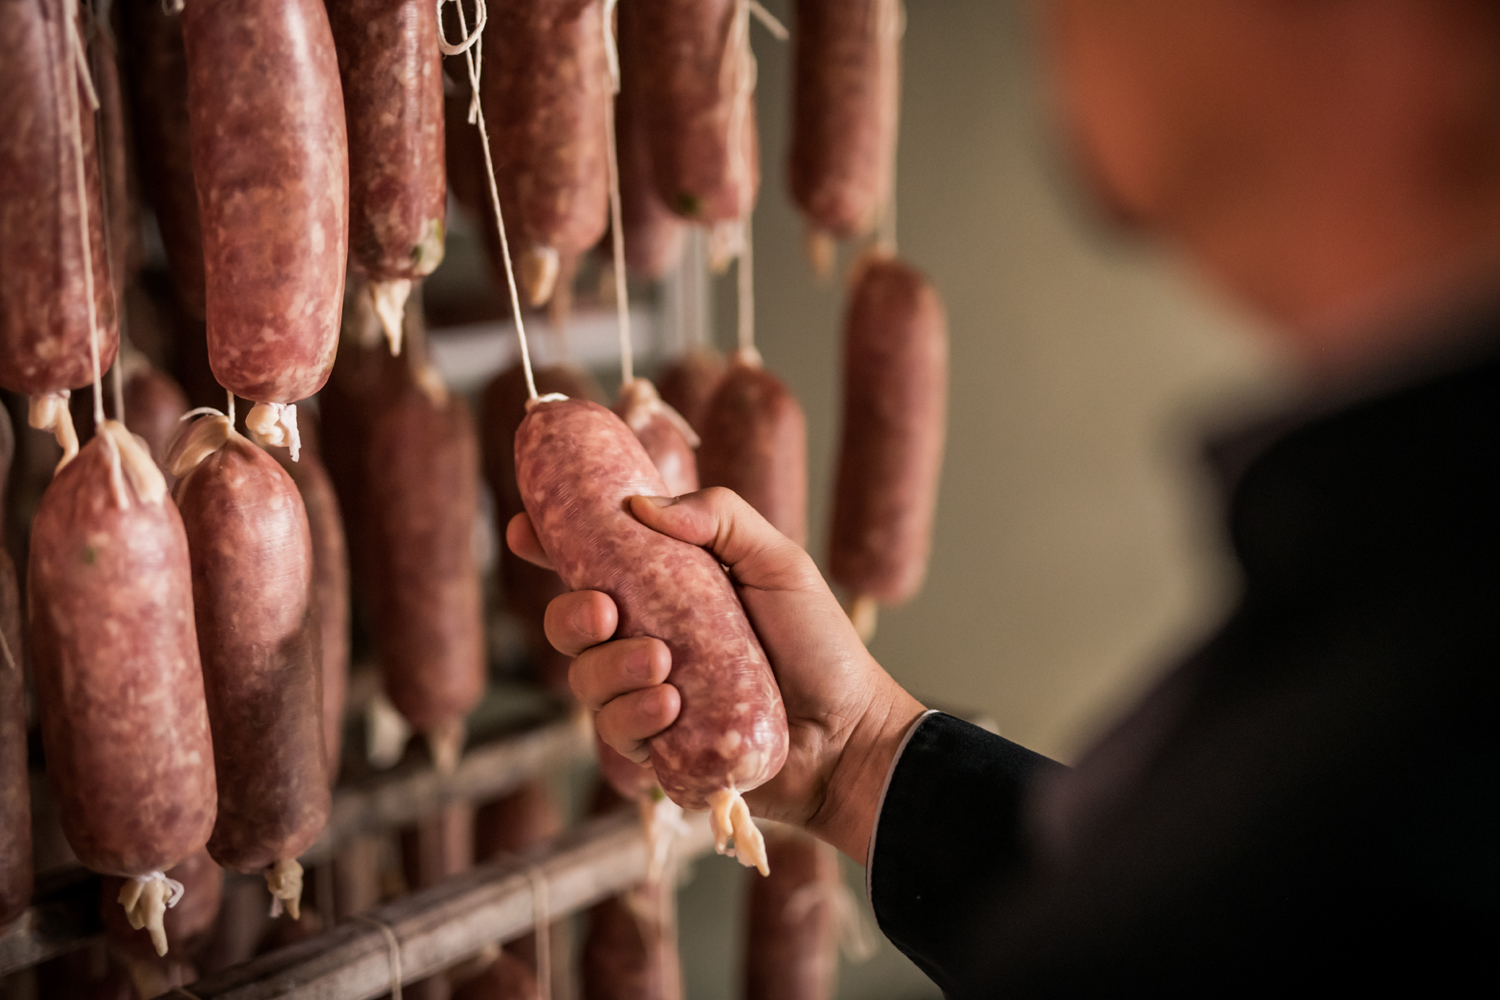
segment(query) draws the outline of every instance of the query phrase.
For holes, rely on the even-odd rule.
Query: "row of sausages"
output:
[[[329,104],[340,88],[329,85],[332,45],[320,45],[318,7],[295,3],[274,5],[275,10],[241,12],[242,20],[232,32],[207,4],[190,4],[182,22],[190,88],[189,117],[203,267],[210,362],[219,381],[263,405],[252,411],[252,429],[268,442],[296,444],[297,430],[291,404],[326,379],[334,350],[328,336],[328,302],[341,298],[343,267],[329,268],[329,259],[343,261],[342,235],[353,222],[342,217],[340,162],[338,143],[347,141],[340,128],[329,127],[344,120]],[[523,420],[517,438],[518,488],[545,545],[569,586],[611,589],[622,608],[622,634],[652,634],[667,639],[676,654],[673,680],[696,708],[653,745],[653,772],[670,794],[691,807],[713,806],[723,848],[732,837],[741,858],[766,866],[758,835],[737,795],[774,775],[786,751],[785,721],[768,664],[738,606],[738,600],[712,560],[689,548],[671,546],[620,516],[615,494],[630,492],[673,492],[635,441],[634,429],[649,446],[653,437],[670,438],[664,427],[682,432],[648,386],[630,387],[625,423],[582,401],[545,402]],[[151,466],[129,437],[107,423],[71,469],[72,500],[56,529],[69,556],[74,536],[67,533],[80,529],[79,509],[95,515],[113,503],[112,517],[135,508],[168,510],[161,502],[165,492],[151,477]],[[190,484],[207,458],[209,469],[234,463],[216,461],[225,454],[239,454],[239,462],[253,464],[260,452],[239,441],[234,427],[222,418],[208,417],[196,424],[182,441],[172,466]],[[79,587],[70,566],[57,575],[58,596],[46,598],[54,607],[69,609],[59,620],[67,620],[84,602],[110,601],[141,567],[127,562],[96,578],[108,581],[91,589]],[[711,219],[720,203],[742,211],[747,201],[742,191],[728,197],[680,176],[670,186],[669,205],[681,213]],[[206,756],[206,731],[193,723],[192,685],[174,686],[179,700],[180,731],[189,744],[197,733],[200,745],[173,749],[172,759],[199,760]],[[248,70],[271,65],[287,82],[287,92],[267,87],[248,94],[225,87],[223,65]],[[307,783],[321,793],[298,794],[301,774],[286,770],[264,795],[317,815],[317,794],[326,798],[326,780]],[[742,185],[752,183],[744,166],[755,161],[744,149],[719,149],[720,176]],[[226,533],[224,509],[242,507],[248,494],[237,493],[231,502],[215,501],[207,487],[206,507],[219,513],[203,516],[204,531]],[[198,597],[200,575],[206,579],[200,601],[212,606],[215,590],[224,591],[223,568],[208,560],[209,570],[193,573],[193,596]],[[706,114],[701,107],[693,110],[688,124],[703,125],[715,136],[734,133],[718,124],[734,114],[720,102]],[[268,830],[260,835],[256,846],[271,859],[257,867],[284,861],[286,836]],[[413,370],[416,390],[435,412],[462,413],[461,407],[445,408],[441,392],[422,382],[422,369]],[[431,245],[432,226],[426,225],[420,238],[404,242],[408,260],[436,262],[436,253],[418,252]],[[305,710],[302,725],[294,724],[298,706],[271,707],[286,714],[291,746],[308,745]],[[756,395],[756,358],[738,358],[734,373],[751,372],[744,381],[751,408],[765,401]],[[546,251],[559,249],[543,239],[522,240],[523,251],[542,261],[528,270],[546,276]],[[420,431],[391,454],[391,462],[426,453]],[[221,613],[275,618],[264,599],[251,610],[229,601]],[[266,146],[243,142],[244,134],[262,135],[268,117],[283,126]],[[356,250],[352,259],[364,265],[373,287],[407,280],[385,277]],[[735,704],[753,704],[749,719],[728,718],[724,712],[726,690]],[[260,694],[268,695],[283,658],[279,649],[270,659]],[[199,639],[224,625],[197,606]],[[213,817],[177,816],[188,840]],[[169,515],[163,524],[149,525],[161,535],[161,549],[170,550],[176,540]],[[469,574],[424,565],[407,569],[441,580]],[[745,440],[773,465],[779,448],[751,435]],[[432,688],[397,670],[393,676],[414,686],[416,701],[430,695]],[[239,581],[259,582],[254,560],[239,559],[232,570],[248,574]],[[371,504],[376,511],[396,511],[395,518],[408,521],[415,512],[396,503]],[[316,43],[292,59],[289,37],[300,33]],[[229,683],[225,703],[235,704],[255,695]],[[310,543],[302,511],[302,567],[311,566]],[[176,593],[177,650],[193,646],[182,641],[182,602]],[[676,589],[681,593],[676,605],[664,607],[651,596]],[[66,636],[78,649],[95,648],[97,637]],[[568,514],[581,509],[597,514],[596,523],[579,522]],[[729,733],[737,734],[735,754],[724,754],[720,748]],[[200,769],[197,801],[200,805],[211,797]],[[371,291],[375,308],[390,307],[390,296]],[[260,494],[286,493],[281,483],[258,486]],[[212,687],[211,649],[204,649],[203,667]],[[295,631],[304,636],[313,635],[304,612]],[[225,808],[221,778],[218,817],[233,816],[234,810]],[[314,676],[304,666],[312,658],[299,654],[300,677]],[[546,51],[545,38],[535,37],[531,55]],[[463,437],[438,427],[435,438],[445,440]],[[310,759],[304,749],[288,750],[288,758]],[[118,534],[121,527],[106,518],[105,534]],[[686,156],[683,162],[701,166],[707,157]],[[404,430],[419,424],[419,419],[396,420]],[[738,6],[714,25],[744,14]],[[432,178],[431,169],[399,175]],[[179,486],[179,506],[188,509],[182,500],[193,495]],[[146,608],[172,618],[171,600],[167,608]],[[745,431],[745,421],[731,421],[733,433]],[[542,169],[548,177],[564,176],[566,171]],[[652,166],[660,194],[661,166]],[[283,233],[295,229],[299,237],[288,243]],[[398,565],[387,577],[408,577]],[[134,865],[116,864],[115,868],[142,867],[144,855]],[[501,172],[512,177],[525,176],[522,169]],[[82,324],[89,338],[97,321]],[[680,461],[677,468],[662,467],[662,472],[683,473]],[[423,715],[421,708],[409,708],[408,717]],[[208,699],[208,715],[214,715],[212,690]],[[281,226],[281,242],[268,229]],[[266,531],[251,532],[264,545]],[[452,720],[451,707],[446,718],[437,718],[433,725]],[[385,552],[389,548],[376,543],[370,551]],[[174,635],[170,628],[160,634],[168,642]],[[297,827],[321,827],[321,819]],[[411,620],[382,614],[381,620]],[[218,722],[213,751],[219,752]],[[671,161],[656,154],[652,164]],[[236,649],[225,657],[231,660],[243,652]],[[351,167],[356,161],[351,148],[347,162]],[[452,701],[460,703],[470,696],[462,693]],[[102,234],[91,246],[103,248]],[[721,44],[716,69],[725,57]],[[657,29],[684,28],[683,22]],[[699,18],[698,33],[709,23]],[[511,37],[528,37],[520,28]],[[288,216],[302,225],[287,226]],[[352,93],[346,80],[342,96]],[[348,210],[356,211],[352,194]],[[747,481],[747,493],[758,486]],[[194,790],[191,780],[181,789]],[[282,280],[287,272],[297,280]],[[165,864],[151,864],[158,872]]]

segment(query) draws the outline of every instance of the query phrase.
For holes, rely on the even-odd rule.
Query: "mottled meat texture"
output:
[[[296,485],[272,457],[233,430],[225,417],[200,417],[173,452],[172,469],[181,476],[173,492],[189,539],[193,581],[193,599],[220,794],[217,820],[207,848],[216,862],[236,872],[256,872],[297,857],[317,839],[328,819],[330,795],[322,727],[320,636],[315,608],[312,541],[306,513]],[[214,449],[192,465],[197,444]]]
[[[341,759],[343,720],[348,681],[350,628],[348,555],[341,516],[331,481],[317,453],[304,450],[298,461],[292,462],[286,452],[278,450],[276,456],[297,486],[304,504],[311,533],[317,614],[319,623],[324,745],[330,783],[336,783]]]
[[[217,381],[238,395],[262,403],[291,403],[316,393],[329,375],[336,347],[348,245],[349,173],[343,104],[334,45],[324,6],[319,0],[221,0],[188,3],[181,14],[188,63],[193,167],[198,195],[206,276],[209,360]]]
[[[767,878],[754,880],[749,888],[744,1000],[829,1000],[835,993],[840,927],[839,897],[843,892],[837,850],[798,830],[774,825],[765,831],[767,853],[773,873]]]
[[[424,0],[342,0],[327,5],[338,57],[347,126],[350,186],[350,258],[374,281],[420,278],[432,272],[442,260],[446,193],[442,69],[433,4]]]
[[[177,298],[183,309],[195,319],[204,320],[206,307],[203,243],[193,172],[188,94],[188,70],[180,15],[165,13],[159,0],[130,0],[125,16],[124,42],[127,50],[132,113],[143,192],[154,212]]]
[[[667,206],[686,218],[709,223],[739,219],[753,205],[759,181],[758,146],[753,95],[741,94],[737,61],[743,55],[728,47],[739,5],[735,0],[655,0],[640,5],[640,37],[648,40],[650,57],[643,62],[641,84],[649,134],[649,154],[657,191]]]
[[[223,869],[212,860],[206,850],[199,850],[166,872],[167,877],[180,883],[185,888],[180,903],[166,911],[163,922],[170,953],[175,956],[189,957],[205,944],[217,921],[223,894]],[[101,910],[106,936],[111,944],[132,959],[151,962],[159,958],[146,929],[133,929],[117,900],[124,883],[123,879],[106,875],[101,881]]]
[[[482,398],[484,473],[495,503],[498,534],[503,538],[507,523],[524,509],[516,482],[514,450],[516,430],[525,416],[528,393],[523,369],[518,363],[495,376],[485,388]],[[528,562],[501,545],[502,598],[505,606],[519,621],[525,634],[535,679],[556,693],[571,698],[567,675],[572,659],[557,651],[546,638],[544,629],[545,607],[567,590],[556,573]],[[539,395],[557,393],[574,398],[603,402],[603,390],[588,372],[566,365],[555,365],[535,369],[534,378]]]
[[[698,490],[699,482],[694,451],[698,444],[698,436],[681,416],[662,400],[650,381],[638,377],[622,387],[614,410],[637,437],[661,475],[670,496],[679,496]]]
[[[801,545],[806,545],[807,473],[805,418],[799,403],[780,380],[764,369],[754,352],[736,352],[702,419],[702,444],[698,452],[699,478],[704,486],[719,486],[734,490],[778,530]]]
[[[29,779],[27,763],[27,744],[19,595],[14,565],[8,553],[0,547],[0,633],[5,645],[0,651],[0,817],[4,818],[0,826],[0,928],[5,927],[28,906],[32,892],[33,878]]]
[[[724,376],[727,366],[722,355],[711,349],[693,348],[662,370],[656,382],[661,397],[688,421],[689,425],[701,435],[708,405]]]
[[[857,597],[871,597],[886,605],[896,605],[915,595],[926,573],[945,434],[947,374],[947,330],[942,301],[921,273],[900,261],[874,252],[859,264],[850,294],[844,329],[843,364],[844,405],[829,562],[830,576]]]
[[[478,505],[478,447],[467,403],[455,394],[434,394],[404,371],[388,385],[382,409],[372,418],[366,448],[367,502],[376,593],[376,638],[386,693],[411,726],[456,755],[464,717],[478,702],[484,687],[484,644],[481,585],[473,544]]]
[[[0,387],[35,397],[90,384],[95,370],[90,345],[88,274],[92,270],[100,372],[112,365],[118,344],[116,309],[110,283],[93,115],[68,48],[70,31],[62,0],[14,0],[0,5],[0,132],[0,294]],[[85,184],[81,203],[74,143],[75,128],[80,136]],[[86,251],[80,217],[87,216],[88,247]]]
[[[182,520],[153,462],[122,426],[107,420],[93,439],[57,475],[42,498],[32,527],[28,585],[32,662],[48,772],[68,842],[84,865],[107,875],[138,876],[171,868],[204,845],[214,824],[217,801],[212,751],[196,633],[188,548]]]
[[[900,0],[798,0],[795,7],[792,143],[788,165],[791,195],[812,226],[843,239],[869,232],[890,198],[898,117],[901,19]]]
[[[759,840],[740,795],[773,778],[785,761],[788,745],[786,714],[771,668],[728,575],[709,552],[648,529],[628,513],[626,501],[632,495],[664,496],[666,487],[647,454],[626,425],[607,409],[582,400],[536,402],[516,433],[517,477],[524,503],[548,557],[570,589],[600,590],[612,598],[620,613],[616,637],[652,636],[666,643],[672,658],[670,681],[682,695],[678,721],[650,741],[651,763],[667,795],[687,809],[712,808],[717,844],[723,851],[732,834],[740,860],[765,868],[758,854]]]
[[[653,47],[641,37],[642,3],[626,3],[616,9],[621,81],[621,89],[615,100],[616,116],[615,126],[625,263],[630,274],[646,280],[659,280],[677,266],[683,252],[685,224],[672,212],[657,193],[652,170],[644,78]]]
[[[491,0],[484,38],[484,69],[481,92],[502,209],[524,296],[532,306],[549,302],[562,261],[579,256],[597,243],[606,228],[608,213],[606,106],[610,93],[599,3],[594,0]],[[499,240],[489,212],[484,213],[492,258],[499,262]]]

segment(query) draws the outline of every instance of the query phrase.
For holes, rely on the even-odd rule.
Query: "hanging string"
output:
[[[621,353],[621,385],[626,387],[633,382],[633,347],[631,337],[622,217],[622,210],[616,137],[615,97],[621,92],[621,75],[617,37],[613,28],[614,14],[618,0],[601,0],[605,48],[610,84],[610,96],[606,103],[605,116],[607,151],[606,156],[610,203],[615,294]]]
[[[747,211],[742,220],[744,242],[737,264],[738,346],[740,351],[748,355],[754,353],[754,301],[752,211]]]
[[[750,21],[752,16],[763,24],[778,41],[785,41],[789,36],[787,29],[756,0],[738,0],[726,45],[721,84],[730,83],[734,93],[728,132],[733,154],[734,172],[741,198],[739,227],[737,276],[738,318],[737,340],[740,351],[747,355],[754,355],[754,305],[752,217],[754,208],[750,180],[749,144],[750,108],[757,82],[758,68],[750,42]],[[731,81],[723,78],[732,74]]]
[[[96,164],[100,178],[102,234],[107,251],[105,255],[106,273],[115,307],[115,314],[121,345],[111,369],[111,385],[114,408],[114,419],[124,423],[123,383],[122,364],[127,327],[120,276],[116,274],[110,192],[106,145],[104,141],[96,141]],[[108,24],[112,0],[99,0],[97,11],[91,12],[90,24],[92,36],[109,49],[118,67],[118,44]],[[102,62],[95,64],[91,62],[91,72],[103,73],[105,68]]]
[[[470,33],[461,0],[436,0],[439,48],[447,55],[463,54],[471,87],[471,103],[467,120],[479,129],[486,168],[486,180],[499,237],[513,314],[516,325],[524,374],[530,399],[538,400],[517,284],[499,197],[489,137],[482,110],[479,87],[481,55],[477,45],[487,21],[486,0],[476,0],[476,26]],[[442,9],[450,1],[455,6],[462,38],[458,43],[451,43],[446,39],[442,22]]]
[[[536,975],[540,1000],[551,1000],[553,991],[551,962],[550,917],[550,899],[545,874],[535,865],[528,864],[526,873],[532,892]]]
[[[371,915],[357,915],[352,918],[355,922],[367,924],[380,932],[387,945],[388,962],[390,973],[390,984],[389,993],[392,1000],[402,1000],[402,981],[404,977],[400,944],[393,929],[383,921]]]
[[[104,423],[104,418],[98,323],[95,297],[91,235],[89,229],[88,201],[81,130],[82,108],[79,101],[77,85],[71,78],[73,74],[64,73],[63,89],[67,95],[70,139],[73,147],[79,226],[82,246],[90,352],[93,375],[93,409],[96,428]],[[78,0],[65,0],[65,14],[68,22],[67,33],[70,59],[80,83],[84,86],[93,110],[97,110],[99,104],[86,61],[78,24]]]
[[[236,397],[232,390],[226,390],[227,398],[227,419],[231,427],[235,426],[236,418]]]

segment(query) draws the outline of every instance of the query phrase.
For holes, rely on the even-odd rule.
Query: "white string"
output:
[[[116,322],[123,344],[126,328],[123,298],[123,290],[120,286],[120,275],[115,274],[114,238],[111,214],[109,175],[106,144],[96,136],[96,164],[100,178],[102,233],[107,250],[105,254],[106,273],[115,307]],[[117,71],[119,55],[117,42],[109,26],[110,0],[100,0],[98,11],[91,16],[91,27],[95,38],[110,49]],[[123,395],[122,361],[125,353],[120,349],[111,368],[111,381],[115,420],[125,422]],[[102,72],[105,67],[101,64],[92,68]],[[116,127],[122,127],[124,122],[115,122]],[[96,93],[96,111],[99,106]]]
[[[615,96],[621,92],[621,80],[617,38],[613,29],[613,14],[618,0],[601,0],[605,47],[611,86],[610,97],[606,102],[605,115],[607,150],[606,156],[610,203],[615,293],[621,356],[621,385],[626,387],[633,382],[633,349],[630,324],[627,281],[624,253],[624,242],[616,133]]]
[[[532,890],[536,975],[540,1000],[552,1000],[552,985],[549,895],[545,874],[536,865],[527,865],[526,874]]]
[[[0,653],[3,653],[6,668],[19,676],[20,672],[19,666],[13,655],[10,645],[6,637],[3,629],[0,629]]]
[[[386,942],[388,950],[388,961],[390,972],[390,1000],[402,1000],[402,981],[404,977],[402,963],[400,945],[394,931],[389,925],[375,917],[367,915],[356,915],[352,920],[370,925],[379,930]]]
[[[104,422],[102,375],[100,368],[100,352],[89,222],[87,188],[85,175],[81,126],[82,109],[78,99],[77,88],[66,73],[63,88],[67,95],[70,135],[73,147],[80,233],[82,243],[87,315],[94,390],[93,408],[96,428]],[[64,0],[71,59],[94,108],[98,107],[97,96],[83,56],[81,39],[78,33],[78,0]]]
[[[752,214],[753,210],[747,212],[741,221],[743,232],[743,243],[737,263],[738,330],[738,344],[740,351],[748,354],[754,351],[754,300]]]
[[[455,55],[463,53],[471,48],[479,41],[482,32],[487,23],[487,8],[485,0],[476,0],[476,24],[472,33],[468,33],[457,43],[449,43],[443,33],[441,19],[442,8],[449,0],[437,0],[437,13],[439,20],[439,30],[438,34],[439,46],[444,55]],[[460,6],[460,20],[463,30],[468,30],[463,25],[461,5]],[[451,1],[457,4],[458,0]]]
[[[227,398],[227,413],[225,414],[231,427],[233,427],[236,421],[236,412],[235,408],[236,400],[235,395],[232,390],[226,390]]]
[[[757,0],[749,0],[749,11],[778,41],[787,41],[790,36],[789,30]]]
[[[486,168],[486,180],[501,244],[501,250],[519,343],[524,374],[530,399],[534,401],[538,399],[518,289],[499,197],[489,137],[482,110],[479,86],[479,51],[476,45],[487,19],[484,0],[476,0],[476,27],[470,35],[461,0],[437,0],[439,46],[448,51],[461,52],[464,57],[472,90],[469,121],[479,129]],[[442,8],[448,1],[454,4],[464,40],[456,46],[446,41],[442,25]]]

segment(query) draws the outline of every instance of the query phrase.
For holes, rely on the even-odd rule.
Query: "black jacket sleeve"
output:
[[[947,971],[964,966],[972,922],[1005,872],[1017,866],[1022,848],[1022,810],[1028,786],[1038,772],[1060,766],[1040,755],[950,715],[934,713],[919,721],[892,771],[872,844],[869,871],[872,899],[881,928],[931,978],[950,993],[954,985]]]

